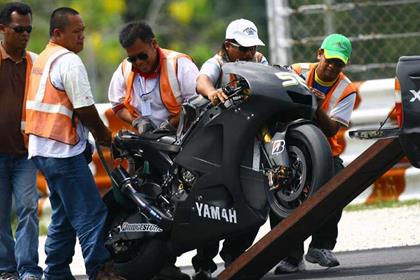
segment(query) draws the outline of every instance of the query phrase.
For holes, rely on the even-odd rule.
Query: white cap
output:
[[[245,47],[258,46],[266,46],[258,37],[258,32],[257,28],[254,23],[248,20],[244,19],[238,19],[231,22],[228,26],[226,30],[226,39],[233,39],[237,41],[240,45]]]

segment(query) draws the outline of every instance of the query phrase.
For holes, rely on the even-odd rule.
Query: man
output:
[[[46,47],[35,62],[32,71],[26,107],[26,131],[29,135],[29,156],[46,178],[50,192],[50,200],[52,208],[52,216],[47,235],[45,247],[47,267],[44,272],[45,279],[73,279],[69,265],[72,260],[77,235],[81,246],[87,274],[90,279],[121,279],[110,264],[105,265],[110,256],[103,243],[103,229],[107,214],[106,209],[97,189],[84,152],[88,147],[88,132],[90,131],[100,145],[111,146],[111,131],[102,123],[95,107],[85,67],[77,55],[83,48],[85,27],[81,16],[74,9],[63,7],[53,11],[50,21],[50,40]]]
[[[338,132],[340,128],[349,126],[351,116],[356,99],[357,87],[344,75],[343,71],[349,60],[352,50],[350,40],[341,34],[331,34],[325,38],[320,48],[317,53],[318,63],[307,63],[293,64],[292,67],[294,71],[305,79],[307,84],[318,100],[318,107],[316,113],[316,122],[328,139],[332,150],[334,162],[334,173],[336,174],[344,168],[340,156],[344,149],[343,145],[338,142]],[[331,267],[338,266],[339,263],[332,251],[336,243],[338,232],[338,224],[343,210],[339,210],[326,219],[325,223],[315,232],[312,235],[312,240],[305,258],[308,262],[315,263],[325,267]],[[299,244],[297,248],[286,258],[281,261],[275,270],[275,274],[290,273],[300,271],[305,269],[303,258],[303,244]],[[276,224],[280,221],[275,217],[271,216],[271,223]]]
[[[174,132],[177,126],[182,103],[195,96],[196,80],[198,69],[189,56],[175,51],[160,48],[151,29],[146,23],[134,22],[126,25],[119,34],[120,43],[127,53],[127,58],[123,60],[114,73],[110,83],[108,95],[113,110],[117,117],[134,127],[140,134],[157,129]],[[153,279],[191,279],[188,275],[181,272],[178,268],[174,266],[175,258],[171,258],[167,266]]]
[[[134,22],[126,25],[121,31],[119,37],[120,43],[127,53],[127,58],[122,62],[114,73],[110,83],[108,95],[113,110],[117,117],[133,126],[141,134],[156,128],[174,131],[178,124],[181,104],[185,101],[196,95],[195,89],[198,70],[196,66],[187,55],[170,50],[160,48],[151,29],[146,23]]]
[[[231,22],[226,29],[225,39],[218,53],[204,63],[197,79],[197,92],[208,98],[213,104],[217,104],[219,101],[224,102],[227,98],[220,87],[230,81],[230,76],[227,74],[223,74],[221,68],[225,62],[246,61],[252,61],[267,65],[268,61],[261,53],[257,52],[257,47],[266,45],[258,38],[258,30],[254,23],[245,19],[238,19]]]
[[[29,40],[32,27],[32,11],[28,5],[21,3],[7,3],[0,13],[0,32],[4,35],[0,47],[0,124],[2,130],[2,137],[0,137],[0,279],[4,280],[25,279],[41,279],[42,270],[38,265],[38,221],[37,210],[38,196],[36,184],[36,168],[32,161],[27,159],[26,141],[21,130],[24,122],[22,114],[24,107],[27,84],[34,59],[36,55],[25,50]],[[12,234],[11,223],[12,194],[14,198],[18,222],[15,242]]]
[[[264,46],[264,44],[258,37],[258,30],[254,23],[245,19],[238,19],[231,22],[226,29],[225,39],[218,53],[204,63],[197,79],[197,92],[208,98],[214,105],[224,101],[228,98],[220,87],[232,80],[231,75],[222,73],[222,67],[224,63],[239,61],[253,61],[257,63],[268,64],[267,60],[261,53],[257,52],[257,46]],[[192,262],[195,271],[194,280],[201,280],[212,279],[211,274],[218,268],[212,259],[218,254],[219,246],[218,242],[197,249],[197,254],[193,257]],[[258,227],[235,237],[225,239],[220,255],[227,266],[247,249],[253,242],[258,231]]]

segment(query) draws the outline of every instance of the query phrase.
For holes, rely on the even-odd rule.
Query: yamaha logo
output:
[[[229,223],[237,223],[237,215],[236,210],[232,208],[228,209],[203,203],[196,202],[196,207],[198,214],[198,216],[205,218],[221,221],[223,221]]]

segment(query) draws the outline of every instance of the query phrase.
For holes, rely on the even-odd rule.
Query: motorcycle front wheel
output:
[[[287,185],[268,192],[268,199],[270,207],[273,213],[280,218],[286,217],[320,188],[325,183],[333,176],[333,161],[330,146],[327,139],[319,128],[311,124],[303,124],[289,128],[286,137],[286,148],[288,153],[292,176]]]

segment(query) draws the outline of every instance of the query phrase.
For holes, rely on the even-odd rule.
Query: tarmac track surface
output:
[[[330,280],[334,279],[345,280],[420,280],[420,245],[415,246],[393,247],[389,248],[340,252],[336,254],[341,264],[340,266],[333,268],[325,268],[315,265],[306,262],[306,271],[294,274],[276,275],[271,271],[262,278],[264,280],[277,280],[286,279],[290,280],[305,279],[317,279]],[[183,267],[182,270],[192,276],[193,271],[191,267]],[[89,279],[85,276],[77,276],[76,279]],[[222,268],[221,266],[216,273],[221,272]]]

